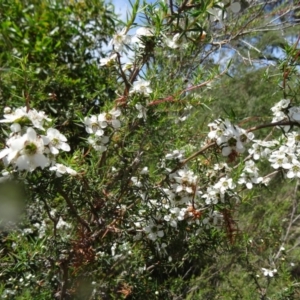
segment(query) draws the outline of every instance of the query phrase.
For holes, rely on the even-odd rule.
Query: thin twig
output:
[[[299,180],[297,180],[296,183],[294,190],[294,194],[293,201],[292,210],[288,227],[285,234],[284,238],[283,238],[281,246],[278,251],[274,258],[275,262],[280,256],[282,247],[284,246],[288,239],[294,219],[294,217],[297,211],[298,207],[298,192],[297,194],[299,187]]]
[[[57,189],[60,195],[64,198],[68,205],[71,211],[75,216],[81,225],[82,224],[90,233],[91,231],[91,230],[88,224],[85,220],[81,218],[77,212],[77,211],[72,202],[69,198],[67,194],[59,187]]]

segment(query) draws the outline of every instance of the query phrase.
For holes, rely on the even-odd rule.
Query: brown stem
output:
[[[67,290],[68,276],[68,265],[69,261],[68,260],[64,260],[60,262],[60,266],[62,273],[62,281],[61,285],[60,300],[64,300],[66,295]]]
[[[299,126],[299,123],[291,121],[280,121],[278,122],[270,123],[252,127],[247,130],[247,132],[252,132],[261,129],[270,127],[281,126],[293,126],[291,125]]]
[[[71,211],[76,217],[79,223],[83,226],[90,232],[91,232],[91,230],[87,222],[79,216],[75,207],[70,199],[66,193],[59,187],[57,188],[60,195],[64,198],[68,205]]]
[[[184,160],[177,165],[170,173],[173,173],[177,171],[178,170],[188,162],[198,156],[204,152],[208,149],[216,144],[217,143],[214,142],[210,143],[205,146],[198,151],[193,154],[189,157]]]

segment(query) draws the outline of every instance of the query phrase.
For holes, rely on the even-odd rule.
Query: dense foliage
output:
[[[212,0],[133,2],[124,22],[115,14],[113,6],[102,1],[34,1],[0,0],[0,108],[3,113],[1,120],[0,160],[0,295],[5,299],[294,299],[300,298],[299,277],[299,203],[300,153],[299,134],[300,110],[298,106],[299,84],[299,5],[288,1],[222,1]]]

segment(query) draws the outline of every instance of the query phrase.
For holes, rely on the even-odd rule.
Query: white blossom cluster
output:
[[[113,46],[114,51],[118,52],[119,53],[126,52],[126,46],[130,46],[134,48],[145,48],[145,42],[144,44],[145,37],[150,37],[154,36],[153,31],[149,28],[143,27],[139,27],[141,28],[137,29],[135,35],[131,35],[127,34],[128,32],[127,28],[123,28],[121,31],[116,33],[111,40],[109,44],[111,46]],[[105,65],[109,66],[113,65],[117,58],[117,57],[116,53],[112,54],[107,58],[102,58],[100,61],[100,65],[103,66]]]
[[[296,178],[294,177],[300,178],[300,163],[299,158],[300,150],[299,135],[294,132],[288,134],[286,144],[281,146],[278,150],[273,151],[269,158],[270,163],[271,161],[271,166],[275,169],[283,168],[288,173],[286,174],[287,178]]]
[[[164,228],[166,223],[167,224],[176,229],[178,222],[189,218],[189,213],[188,208],[192,205],[193,199],[197,198],[201,194],[194,190],[197,186],[197,176],[190,170],[183,169],[169,175],[170,183],[169,188],[158,188],[158,190],[161,195],[161,199],[147,199],[147,194],[143,190],[144,186],[143,182],[143,178],[139,179],[136,177],[132,177],[131,180],[133,184],[138,190],[137,195],[142,198],[143,202],[145,205],[145,209],[140,211],[135,223],[135,226],[138,231],[137,239],[142,237],[141,233],[143,232],[150,240],[155,241],[165,236]],[[156,211],[156,214],[149,219],[145,218],[144,212],[150,210]],[[145,168],[142,168],[141,175],[147,176],[148,172],[144,172]],[[157,247],[161,250],[161,245]]]
[[[110,42],[110,45],[113,46],[114,50],[119,53],[126,53],[126,48],[130,47],[136,50],[145,49],[147,40],[155,36],[154,32],[151,28],[143,27],[139,27],[134,35],[129,35],[126,28],[124,28],[119,32],[115,34]],[[183,43],[181,37],[183,36],[179,33],[167,36],[163,34],[160,35],[160,43],[169,48],[173,49],[177,49],[181,48],[183,49],[187,47],[187,42]],[[109,66],[113,65],[117,58],[116,54],[111,54],[108,58],[104,58],[100,60],[100,65],[102,66],[106,65]],[[222,10],[216,9],[216,19],[221,14],[222,16]],[[202,31],[202,38],[204,39],[206,35],[206,31]],[[214,15],[214,11],[212,11],[211,14]]]
[[[212,205],[216,204],[220,202],[224,203],[225,201],[225,196],[230,192],[231,196],[234,196],[234,190],[236,186],[236,184],[234,183],[232,178],[231,178],[226,175],[225,177],[222,177],[213,185],[208,186],[205,193],[202,196],[203,200],[204,198],[207,205]]]
[[[57,175],[59,176],[64,173],[68,173],[75,176],[77,172],[72,169],[56,163],[56,158],[61,151],[70,151],[70,147],[67,142],[67,138],[56,129],[52,128],[45,129],[44,126],[51,121],[45,114],[44,112],[33,109],[28,109],[25,107],[18,108],[13,111],[7,107],[4,110],[4,119],[0,120],[1,123],[10,123],[10,129],[11,131],[6,141],[6,147],[0,151],[0,159],[2,159],[5,166],[12,166],[16,170],[21,171],[23,170],[32,172],[39,167],[43,169],[46,167],[50,166],[50,170],[55,170]],[[63,172],[59,171],[63,169],[65,170]]]
[[[183,221],[199,225],[199,230],[203,227],[209,227],[219,225],[222,223],[223,218],[222,214],[215,210],[212,205],[217,203],[220,199],[224,200],[226,193],[233,194],[232,190],[236,187],[232,179],[228,177],[220,178],[211,189],[209,187],[207,193],[203,194],[198,184],[199,178],[194,172],[186,168],[184,168],[172,173],[167,169],[169,173],[168,187],[159,187],[160,195],[160,199],[147,199],[147,193],[143,192],[144,185],[143,178],[131,177],[133,185],[138,189],[137,195],[143,200],[142,202],[147,205],[144,210],[140,210],[139,216],[136,220],[135,225],[138,232],[138,239],[142,238],[142,231],[150,240],[161,243],[161,239],[166,235],[165,231],[170,225],[170,228],[177,228],[179,223]],[[165,156],[167,160],[184,160],[183,151],[175,150]],[[156,213],[149,219],[145,218],[144,212],[150,209]],[[228,166],[226,165],[215,166],[215,172],[221,171]]]
[[[3,299],[12,299],[16,297],[17,292],[20,287],[27,287],[32,284],[36,284],[36,276],[28,272],[26,272],[18,277],[12,278],[14,277],[10,277],[8,280],[9,284],[13,287],[12,288],[8,288],[3,290],[1,297]]]
[[[210,180],[211,184],[208,185],[205,192],[202,194],[201,198],[204,199],[206,205],[211,206],[209,205],[214,205],[220,203],[224,203],[227,194],[231,198],[237,198],[234,189],[237,187],[233,180],[230,176],[230,172],[233,170],[225,163],[221,163],[219,164],[215,164],[213,170],[208,170],[206,175]]]
[[[283,120],[288,119],[291,121],[298,122],[299,124],[300,120],[300,107],[292,106],[290,102],[290,99],[283,99],[270,109],[272,110],[274,116],[272,122],[278,122]],[[290,127],[286,128],[289,129],[289,128]]]
[[[118,108],[114,108],[107,113],[105,112],[98,115],[93,115],[89,117],[84,117],[84,123],[86,132],[90,134],[89,139],[88,137],[88,142],[96,151],[103,152],[107,150],[107,145],[109,142],[109,133],[108,129],[111,128],[114,130],[118,130],[121,126],[120,120],[118,119],[121,115],[121,110]]]
[[[119,245],[117,243],[113,243],[113,244],[111,248],[111,254],[114,260],[116,260],[123,256],[127,256],[132,254],[131,245],[130,246],[129,242],[125,242]]]
[[[161,238],[164,236],[163,225],[161,224],[159,219],[150,219],[150,220],[146,226],[143,229],[147,236],[150,240],[155,241],[159,238]]]
[[[300,107],[294,106],[291,105],[291,103],[290,99],[283,99],[276,104],[276,105],[271,108],[271,110],[273,113],[273,118],[272,122],[289,121],[300,123]],[[290,131],[291,127],[291,126],[286,125],[288,126],[279,126],[286,132]]]
[[[143,190],[144,185],[142,179],[138,179],[136,176],[131,178],[132,183],[137,189],[136,196],[141,198],[144,205],[144,207],[139,210],[137,215],[134,216],[135,219],[134,224],[135,230],[137,233],[135,237],[136,240],[140,240],[142,237],[142,233],[145,233],[150,240],[155,241],[159,238],[161,238],[164,236],[163,225],[163,221],[160,213],[156,214],[156,216],[153,216],[149,219],[145,218],[146,211],[150,209],[157,208],[161,211],[161,206],[157,200],[151,199],[147,199],[146,193]],[[146,175],[149,173],[145,171],[144,167],[140,174],[142,175]]]
[[[171,227],[177,227],[177,222],[185,220],[189,223],[195,223],[201,227],[202,226],[208,227],[216,225],[222,222],[222,216],[219,212],[215,211],[211,205],[213,203],[208,203],[207,198],[207,194],[203,193],[200,189],[198,176],[192,171],[187,169],[182,169],[169,175],[170,181],[172,182],[171,189],[164,189],[164,191],[168,197],[168,201],[165,207],[169,209],[169,214],[164,215],[164,220],[170,222]],[[222,190],[224,196],[227,189],[234,188],[234,185],[231,179],[226,178],[221,180],[215,184],[215,191],[214,196],[220,195]]]
[[[261,268],[262,271],[265,277],[275,277],[273,276],[277,274],[277,269],[273,269]]]
[[[300,151],[300,134],[296,131],[289,131],[291,127],[289,126],[284,126],[284,130],[286,133],[280,138],[280,142],[275,140],[271,141],[266,141],[254,140],[254,145],[248,150],[254,160],[258,161],[259,159],[266,158],[274,169],[280,169],[285,170],[287,178],[300,178],[300,163],[299,159]],[[274,116],[272,122],[277,122],[287,120],[300,123],[300,107],[291,106],[290,99],[283,99],[271,108]],[[252,183],[258,183],[262,182],[261,178],[256,174],[253,182],[253,177],[252,179]],[[255,167],[253,161],[252,164],[252,177],[256,172],[253,171]],[[250,189],[251,185],[249,181],[247,187]],[[242,182],[242,177],[239,182]],[[248,168],[248,174],[250,169]]]
[[[248,151],[254,160],[258,160],[257,161],[263,158],[267,158],[272,153],[272,149],[270,149],[274,147],[279,143],[276,141],[268,141],[254,140],[254,143],[253,143],[251,148]]]
[[[153,91],[151,87],[150,86],[150,81],[145,80],[141,79],[139,79],[134,82],[133,83],[129,93],[131,95],[139,95],[148,98]],[[137,102],[134,106],[137,111],[138,111],[137,118],[142,119],[145,121],[147,120],[147,112],[148,110],[145,104],[140,103],[142,102]],[[131,101],[127,102],[130,103],[131,103]]]
[[[289,132],[282,137],[282,141],[281,145],[278,149],[273,151],[269,156],[269,161],[271,162],[271,166],[275,169],[281,168],[286,170],[286,174],[287,178],[300,178],[300,163],[299,159],[300,151],[300,135],[297,131]],[[300,121],[300,107],[292,106],[289,99],[283,99],[273,107],[271,109],[274,115],[273,122],[281,121],[287,119],[291,121],[299,123]],[[285,126],[284,129],[287,132],[290,128],[290,126]]]
[[[287,133],[281,138],[281,142],[273,141],[254,140],[254,135],[226,120],[217,120],[210,124],[211,130],[208,135],[209,139],[214,141],[222,150],[223,157],[245,152],[245,144],[250,141],[254,142],[248,151],[250,155],[246,160],[238,178],[234,181],[231,174],[234,170],[225,163],[216,164],[212,170],[208,170],[205,176],[209,180],[204,187],[200,187],[199,177],[191,170],[187,166],[174,172],[167,166],[185,161],[184,150],[175,150],[166,154],[160,165],[168,174],[167,186],[157,188],[159,197],[151,200],[147,191],[149,187],[143,179],[150,175],[146,166],[140,173],[140,177],[132,177],[131,180],[137,196],[141,198],[143,203],[134,223],[137,234],[136,238],[140,239],[143,235],[157,244],[159,249],[165,249],[163,239],[167,234],[168,230],[177,228],[182,221],[199,225],[199,230],[204,227],[216,226],[218,228],[224,217],[221,211],[218,211],[217,205],[223,204],[231,200],[239,201],[237,189],[238,185],[243,185],[248,189],[252,189],[254,185],[266,183],[265,179],[261,176],[255,162],[263,158],[268,159],[274,169],[281,168],[286,171],[288,178],[300,177],[300,163],[298,159],[300,148],[300,136],[295,132]],[[89,123],[87,131],[101,137],[107,124],[101,124],[102,118],[94,117],[95,124]],[[281,101],[281,105],[275,105],[278,116],[287,106],[286,101]],[[295,109],[291,115],[296,121]],[[147,213],[149,209],[153,212],[150,217]],[[274,274],[272,270],[267,274]],[[286,118],[285,113],[282,117]]]
[[[137,103],[135,106],[135,107],[138,111],[138,113],[137,118],[142,119],[144,119],[145,122],[147,119],[147,108],[140,103]]]
[[[258,184],[263,182],[263,178],[259,176],[258,169],[253,160],[249,160],[245,162],[245,165],[242,173],[238,181],[239,184],[245,184],[248,190],[253,188],[253,184]]]
[[[209,227],[218,225],[222,223],[223,215],[211,208],[205,202],[205,197],[200,190],[198,184],[197,185],[198,178],[191,170],[181,169],[176,172],[169,175],[170,184],[170,188],[162,188],[161,190],[163,197],[159,200],[149,200],[151,206],[155,211],[159,210],[160,214],[148,221],[142,221],[137,224],[140,226],[150,240],[155,241],[165,236],[166,225],[168,225],[172,228],[177,228],[180,222],[185,221],[189,224],[194,223],[199,225],[199,230],[203,227]],[[227,177],[226,182],[222,180],[216,184],[216,193],[222,190],[225,194],[227,189],[235,187]]]
[[[182,162],[183,161],[185,157],[184,156],[185,151],[183,150],[176,150],[178,149],[174,150],[173,149],[172,153],[165,154],[167,155],[165,156],[166,160],[175,160],[173,159],[180,161],[178,162]]]
[[[243,129],[237,126],[232,124],[229,120],[223,120],[219,119],[214,122],[207,125],[211,127],[211,131],[208,134],[208,139],[216,141],[217,145],[221,147],[223,156],[228,156],[237,153],[243,153],[245,150],[245,144],[254,138],[254,134]]]

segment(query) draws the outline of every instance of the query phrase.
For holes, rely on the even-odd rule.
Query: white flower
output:
[[[277,169],[281,167],[288,170],[289,169],[292,167],[291,160],[292,159],[294,158],[293,149],[285,146],[284,145],[280,147],[279,150],[273,152],[270,156],[269,161],[270,161],[273,168]]]
[[[97,116],[93,115],[90,117],[85,117],[84,120],[85,128],[88,134],[94,134],[97,136],[101,136],[105,133],[104,132],[103,128],[106,128],[107,126],[106,117],[105,119],[105,114],[101,114]]]
[[[115,243],[114,243],[111,248],[112,257],[113,256],[115,256],[115,253],[117,248],[117,244]]]
[[[152,30],[148,28],[144,27],[140,27],[142,28],[137,29],[136,34],[132,39],[131,42],[134,43],[135,43],[140,47],[144,48],[145,46],[143,42],[143,38],[141,37],[150,37],[154,35]]]
[[[246,172],[250,174],[257,174],[258,170],[257,166],[255,165],[254,161],[250,160],[246,161],[244,169],[244,172]]]
[[[185,157],[184,156],[185,151],[183,150],[173,150],[173,152],[171,153],[166,154],[165,158],[168,160],[177,159],[181,162],[182,161],[183,161]]]
[[[101,153],[107,150],[107,147],[105,146],[109,141],[109,137],[107,136],[90,136],[88,139],[88,143],[92,145],[93,148],[97,151],[101,152]]]
[[[122,52],[124,48],[125,45],[130,43],[131,41],[131,37],[127,35],[126,34],[127,29],[125,28],[123,28],[123,30],[121,32],[117,33],[112,37],[114,38],[110,41],[110,45],[113,45],[115,50],[118,52]]]
[[[5,107],[4,110],[4,114],[10,114],[11,112],[11,108],[9,107]]]
[[[121,110],[118,108],[113,108],[113,109],[109,111],[109,112],[106,116],[106,118],[107,122],[111,122],[110,123],[114,129],[117,129],[121,127],[121,122],[117,119],[121,114]]]
[[[115,53],[110,56],[105,58],[101,58],[100,61],[100,66],[109,66],[113,65],[116,62],[117,54]]]
[[[10,128],[13,133],[16,133],[21,131],[21,129],[22,129],[20,124],[18,123],[15,123],[11,124]]]
[[[48,169],[51,171],[56,171],[56,175],[57,177],[61,177],[63,173],[64,174],[67,173],[73,176],[76,176],[77,174],[78,173],[74,170],[64,165],[57,163],[56,164]]]
[[[223,125],[223,120],[218,119],[213,122],[208,124],[208,125],[210,128],[210,132],[208,134],[208,138],[214,140],[216,140],[222,136],[225,129]],[[225,122],[227,121],[226,119]]]
[[[166,38],[165,39],[165,43],[169,48],[176,49],[180,47],[180,41],[179,43],[180,34],[178,33],[174,35],[172,39]]]
[[[246,161],[245,166],[243,172],[240,177],[238,181],[239,184],[245,184],[248,189],[252,189],[253,188],[253,184],[258,184],[262,182],[264,178],[260,177],[259,178],[258,169],[255,164],[254,161],[250,160],[248,161]]]
[[[296,177],[300,178],[300,162],[298,160],[294,159],[295,160],[292,160],[291,168],[289,169],[288,170],[287,174],[287,178],[292,178]]]
[[[21,120],[29,119],[28,118],[27,108],[25,107],[20,107],[22,108],[18,108],[12,112],[10,112],[6,114],[4,114],[4,117],[5,119],[0,120],[1,123],[12,123],[16,122],[17,123]]]
[[[278,122],[283,120],[286,119],[286,114],[284,113],[288,108],[290,105],[290,100],[288,99],[282,99],[281,101],[276,104],[276,105],[271,108],[272,111],[274,116],[272,122]]]
[[[192,171],[188,170],[179,170],[176,174],[180,176],[172,176],[174,180],[175,178],[176,184],[173,185],[173,186],[176,193],[180,193],[181,191],[185,191],[190,194],[193,194],[195,191],[197,181],[197,177]]]
[[[28,112],[28,117],[32,123],[34,127],[39,129],[44,130],[43,125],[45,120],[49,122],[51,121],[51,119],[47,117],[43,111],[38,111],[34,109],[30,109]]]
[[[214,186],[209,186],[207,189],[206,193],[202,195],[202,198],[204,198],[207,205],[213,204],[217,204],[219,199],[219,190],[213,187]]]
[[[289,162],[288,158],[286,157],[283,158],[279,157],[273,157],[275,158],[270,158],[270,160],[268,160],[272,163],[272,167],[275,169],[277,169],[281,167],[286,169],[290,169],[292,166]]]
[[[138,102],[135,106],[136,108],[139,112],[138,116],[136,117],[141,118],[143,118],[146,122],[147,116],[147,111],[146,107],[145,107],[139,103]]]
[[[154,35],[152,30],[148,28],[145,27],[141,27],[136,30],[136,35],[139,36],[152,36]]]
[[[283,99],[280,101],[275,105],[271,108],[271,110],[274,114],[275,115],[279,112],[280,112],[287,108],[290,104],[290,100],[288,99]]]
[[[66,222],[60,217],[58,223],[57,221],[56,228],[59,229],[67,229],[71,228],[71,225],[70,224]]]
[[[287,140],[286,145],[287,146],[291,148],[297,147],[299,144],[300,140],[300,136],[298,132],[297,132],[294,131],[289,133],[285,136],[287,136]]]
[[[50,128],[47,130],[47,134],[46,138],[49,139],[48,148],[49,146],[50,152],[55,155],[56,155],[59,153],[59,149],[60,149],[64,151],[70,151],[70,146],[66,143],[67,139],[67,138],[56,129],[52,128]]]
[[[223,171],[227,172],[231,171],[231,169],[228,165],[227,163],[221,162],[223,163],[215,164],[214,165],[214,170],[217,171]]]
[[[121,114],[121,110],[118,108],[113,108],[113,109],[108,112],[110,113],[101,113],[97,116],[93,115],[90,117],[85,117],[84,119],[84,123],[86,127],[86,131],[90,134],[94,134],[97,136],[102,136],[104,135],[104,131],[103,129],[107,127],[109,123],[114,129],[117,129],[121,127],[121,122],[117,119]]]
[[[150,81],[140,80],[138,80],[134,82],[131,91],[130,89],[130,94],[135,93],[143,94],[144,96],[148,96],[152,93],[152,89],[150,87]]]
[[[252,148],[251,147],[248,151],[253,157],[253,159],[258,160],[262,157],[267,157],[269,156],[271,152],[270,147],[274,147],[276,144],[276,142],[274,141],[268,141],[254,140],[255,143],[253,143]]]
[[[144,167],[141,171],[140,173],[141,175],[145,175],[149,173],[148,167]]]
[[[232,151],[233,150],[234,150],[239,153],[243,153],[245,149],[244,144],[250,140],[254,137],[253,133],[246,133],[246,131],[242,129],[238,128],[240,130],[236,130],[231,133],[226,132],[227,136],[227,140],[222,148],[222,154],[225,156],[229,155]]]
[[[269,277],[275,277],[273,276],[277,273],[277,269],[269,270],[271,269],[262,268],[262,269],[264,276]]]
[[[217,120],[213,123],[208,124],[213,130],[208,133],[208,139],[214,139],[218,145],[222,148],[222,156],[229,156],[232,152],[243,153],[245,149],[244,144],[253,139],[254,138],[254,134],[250,132],[247,132],[243,129],[237,126],[232,124],[229,120]]]
[[[51,119],[46,116],[44,112],[41,111],[39,112],[34,109],[30,109],[27,113],[27,108],[25,107],[20,107],[22,108],[18,108],[14,111],[3,115],[5,119],[1,120],[0,121],[2,123],[19,123],[19,126],[23,125],[31,121],[34,127],[44,130],[43,125],[45,120],[46,121],[51,121]],[[7,111],[9,111],[8,108]]]
[[[4,149],[0,153],[0,159],[6,157],[7,163],[13,165],[19,169],[17,170],[25,170],[32,171],[38,167],[44,168],[49,164],[49,160],[48,160],[43,153],[44,151],[44,141],[42,137],[38,137],[34,129],[29,127],[26,132],[22,137],[18,136],[15,138],[9,139],[8,144],[9,148]]]
[[[137,177],[131,177],[131,180],[135,186],[139,187],[143,187],[142,186],[141,180],[140,182]]]
[[[171,226],[175,228],[177,227],[177,222],[180,218],[181,220],[180,212],[181,214],[181,209],[177,207],[176,207],[169,209],[170,214],[168,214],[164,216],[164,220],[170,223],[170,227]]]
[[[248,190],[253,188],[253,184],[258,184],[262,182],[263,180],[263,178],[261,177],[256,177],[247,175],[249,174],[242,173],[238,181],[239,184],[245,184]]]
[[[108,125],[107,115],[104,111],[103,113],[101,113],[97,116],[97,120],[100,127],[102,128],[106,128]]]
[[[222,177],[214,186],[215,189],[221,191],[219,192],[223,194],[229,189],[234,189],[236,186],[233,181],[232,178]]]
[[[161,230],[162,225],[161,225],[154,223],[155,222],[151,220],[148,226],[145,227],[144,230],[150,240],[151,239],[153,241],[157,240],[157,238],[160,238],[164,236],[164,234],[163,230]]]

